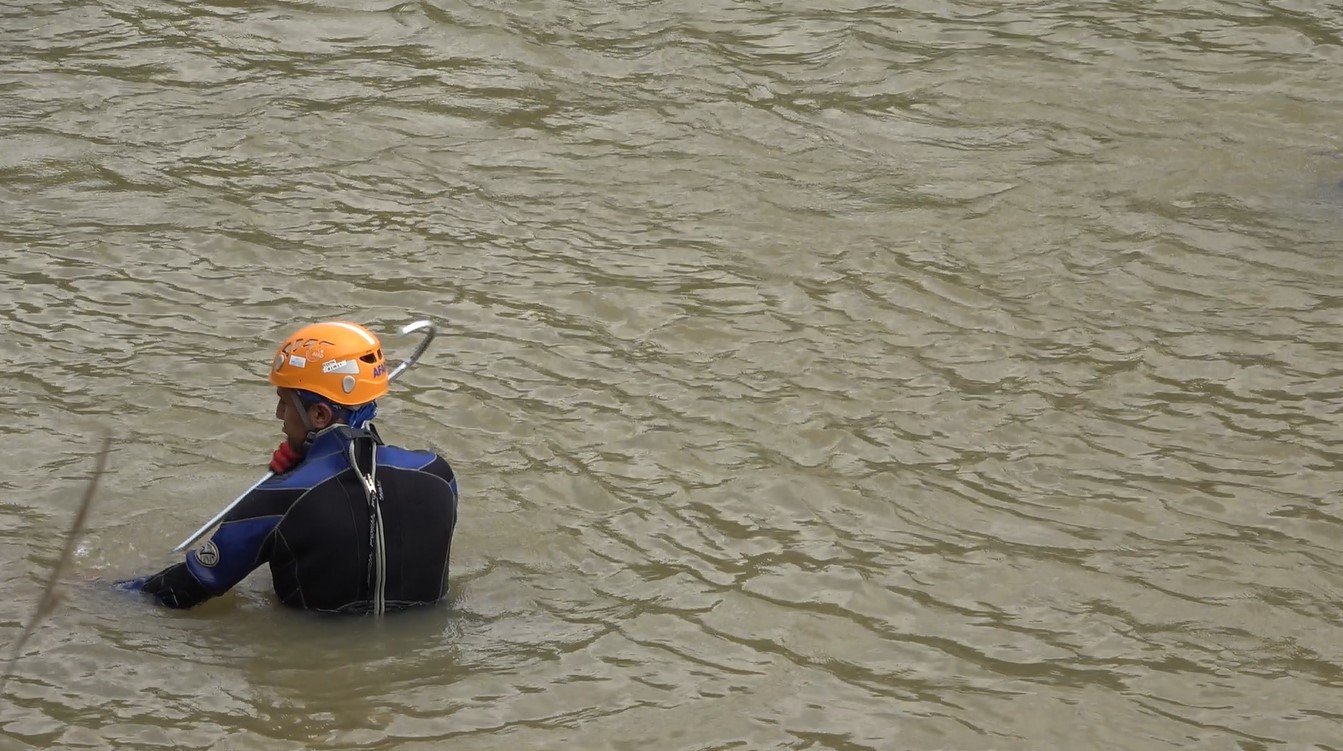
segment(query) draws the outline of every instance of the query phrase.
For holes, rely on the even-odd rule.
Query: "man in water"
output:
[[[229,590],[262,564],[269,563],[274,589],[283,604],[301,609],[346,613],[382,613],[435,602],[447,595],[450,546],[457,519],[458,488],[451,466],[437,454],[385,445],[370,422],[376,413],[376,400],[388,392],[389,372],[378,338],[361,325],[336,320],[304,326],[287,339],[276,352],[269,378],[277,393],[276,418],[282,420],[285,437],[269,463],[275,475],[260,484],[227,513],[209,542],[187,554],[185,560],[150,576],[118,583],[120,589],[143,592],[169,608],[189,608]]]

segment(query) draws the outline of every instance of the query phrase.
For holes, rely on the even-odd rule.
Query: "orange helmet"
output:
[[[388,392],[389,372],[378,338],[362,325],[343,321],[329,321],[304,326],[287,338],[277,351],[268,380],[277,387],[310,391],[343,406],[356,407],[376,400]]]

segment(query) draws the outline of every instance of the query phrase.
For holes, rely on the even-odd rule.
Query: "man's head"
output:
[[[342,321],[331,321],[304,326],[283,341],[274,357],[269,379],[277,388],[276,418],[283,421],[285,434],[292,447],[301,448],[310,434],[338,422],[347,422],[351,416],[367,419],[372,403],[388,391],[388,369],[378,338],[361,325]]]
[[[336,423],[347,423],[350,412],[346,409],[333,404],[311,392],[284,388],[276,388],[277,400],[275,416],[282,421],[284,434],[291,447],[301,452],[311,432],[318,432]]]

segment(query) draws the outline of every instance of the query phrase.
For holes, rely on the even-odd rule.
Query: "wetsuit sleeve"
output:
[[[255,498],[251,495],[224,518],[219,528],[206,544],[187,553],[185,560],[150,576],[118,583],[119,589],[144,592],[165,606],[175,608],[190,608],[206,600],[224,593],[269,559],[273,543],[272,533],[282,517],[274,503],[274,499],[263,492],[254,491]]]

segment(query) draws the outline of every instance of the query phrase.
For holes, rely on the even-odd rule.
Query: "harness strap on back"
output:
[[[346,440],[346,458],[351,468],[359,479],[364,490],[369,509],[369,541],[370,551],[367,580],[373,595],[373,612],[380,615],[386,612],[386,564],[385,533],[381,510],[382,492],[376,476],[377,464],[376,448],[384,443],[370,423],[361,429],[342,426],[338,429]]]

